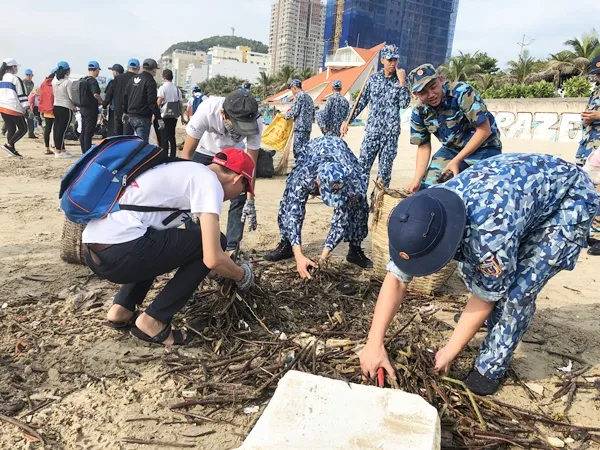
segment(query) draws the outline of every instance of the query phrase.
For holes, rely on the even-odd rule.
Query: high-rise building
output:
[[[185,83],[187,69],[190,64],[206,64],[207,56],[206,52],[200,51],[192,51],[176,49],[169,53],[162,54],[159,60],[160,71],[156,74],[159,81],[163,69],[169,69],[173,71],[174,78],[173,82],[178,86],[183,87]]]
[[[397,45],[400,50],[399,65],[409,70],[423,63],[430,63],[437,67],[451,55],[459,0],[327,0],[324,40],[325,44],[324,55],[334,54],[337,49],[349,45],[369,48],[383,42]]]
[[[316,71],[320,68],[323,57],[323,38],[325,14],[325,8],[320,0],[276,0],[271,9],[270,37],[269,42],[269,53],[271,57],[271,73],[277,73],[282,67],[287,66],[298,69],[312,69]]]

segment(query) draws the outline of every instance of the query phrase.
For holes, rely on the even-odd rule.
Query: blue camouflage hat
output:
[[[128,61],[128,67],[133,68],[140,68],[140,63],[138,59],[134,58],[133,58]]]
[[[342,84],[341,80],[333,80],[332,83],[332,88],[335,89],[340,89],[342,88]]]
[[[409,74],[408,78],[410,83],[412,87],[412,92],[415,93],[419,92],[430,82],[440,77],[433,65],[429,64],[424,64],[412,70]]]
[[[345,203],[346,199],[344,192],[344,184],[349,175],[348,171],[339,163],[329,162],[324,164],[319,168],[318,177],[321,196],[324,203],[328,206],[334,208],[338,207]]]
[[[289,86],[290,88],[294,87],[301,88],[302,84],[301,80],[297,79],[292,79]]]
[[[389,60],[390,59],[398,59],[399,57],[399,51],[397,46],[392,44],[393,45],[387,45],[382,48],[381,53],[381,58]]]
[[[433,273],[444,267],[453,257],[462,240],[466,222],[466,211],[464,202],[458,195],[449,189],[441,188],[431,188],[419,192],[403,200],[393,211],[388,222],[388,231],[390,256],[396,266],[404,273],[414,276],[425,276]]]

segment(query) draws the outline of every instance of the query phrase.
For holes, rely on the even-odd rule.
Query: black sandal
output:
[[[172,345],[186,345],[192,341],[193,337],[194,336],[186,335],[180,330],[172,330],[170,323],[160,332],[156,335],[152,337],[137,328],[132,328],[130,331],[130,335],[145,342],[155,344],[164,345],[164,343],[169,337],[172,331],[174,341]]]
[[[134,312],[134,313],[130,319],[126,322],[116,322],[108,320],[104,323],[104,325],[112,329],[117,330],[127,330],[135,327],[135,322],[139,315],[138,312]]]

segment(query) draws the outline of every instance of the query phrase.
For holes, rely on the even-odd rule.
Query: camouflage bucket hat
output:
[[[382,48],[381,53],[381,57],[388,60],[391,59],[398,59],[399,57],[399,51],[397,46],[395,45],[387,45]]]
[[[318,170],[318,178],[320,187],[321,197],[324,203],[328,206],[334,208],[341,206],[345,201],[345,195],[343,194],[346,181],[349,175],[348,171],[344,169],[342,165],[338,163],[330,162],[332,163],[326,163]]]
[[[421,91],[428,83],[440,77],[435,68],[430,64],[424,64],[419,66],[411,71],[408,77],[410,83],[412,87],[412,92],[417,93]]]
[[[302,84],[301,80],[297,79],[292,79],[289,86],[290,88],[295,87],[301,88]]]

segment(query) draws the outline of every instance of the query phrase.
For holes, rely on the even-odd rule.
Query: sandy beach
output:
[[[168,406],[181,400],[181,387],[173,377],[164,374],[160,361],[126,366],[120,360],[144,354],[161,355],[164,349],[139,345],[128,336],[103,327],[104,315],[118,287],[95,277],[85,266],[65,264],[58,255],[64,216],[58,208],[59,181],[74,160],[60,160],[44,155],[43,140],[24,139],[16,145],[25,158],[19,159],[0,155],[0,322],[0,413],[13,417],[17,392],[27,392],[31,401],[46,400],[50,403],[21,420],[37,425],[38,431],[53,435],[57,443],[48,448],[75,449],[148,449],[160,447],[120,443],[120,439],[129,436],[174,441],[210,430],[216,433],[192,439],[196,449],[231,449],[240,445],[256,415],[228,412],[218,417],[235,423],[235,427],[222,423],[192,424],[177,422]],[[496,396],[503,401],[530,408],[542,407],[550,416],[586,426],[600,426],[600,398],[597,391],[579,390],[567,417],[562,414],[565,399],[551,400],[561,373],[556,369],[568,365],[570,354],[574,371],[590,365],[589,374],[600,376],[600,342],[599,257],[591,257],[583,250],[578,265],[573,272],[563,272],[552,279],[538,297],[535,320],[515,356],[513,367],[521,380],[545,388],[534,403],[518,383],[509,381]],[[285,177],[259,180],[256,187],[259,230],[244,235],[243,248],[260,255],[278,243],[277,214],[280,198],[285,186]],[[308,255],[317,257],[326,235],[332,210],[316,199],[309,201],[303,233]],[[576,148],[572,144],[503,138],[505,152],[548,153],[573,162]],[[408,133],[402,133],[393,172],[392,187],[405,187],[411,181],[415,165],[416,147],[408,144]],[[0,421],[0,449],[41,448],[38,444],[30,443],[16,426]],[[78,312],[70,299],[75,285],[94,293],[95,307]],[[464,287],[455,274],[441,294],[467,297]],[[352,127],[346,140],[357,155],[365,130],[361,127]],[[334,253],[333,259],[343,260],[348,249],[343,243]],[[80,154],[78,143],[71,142],[68,151]],[[17,418],[31,407],[25,403],[16,413]],[[451,322],[452,314],[439,311],[440,317]],[[369,256],[371,244],[368,238],[364,245]]]

